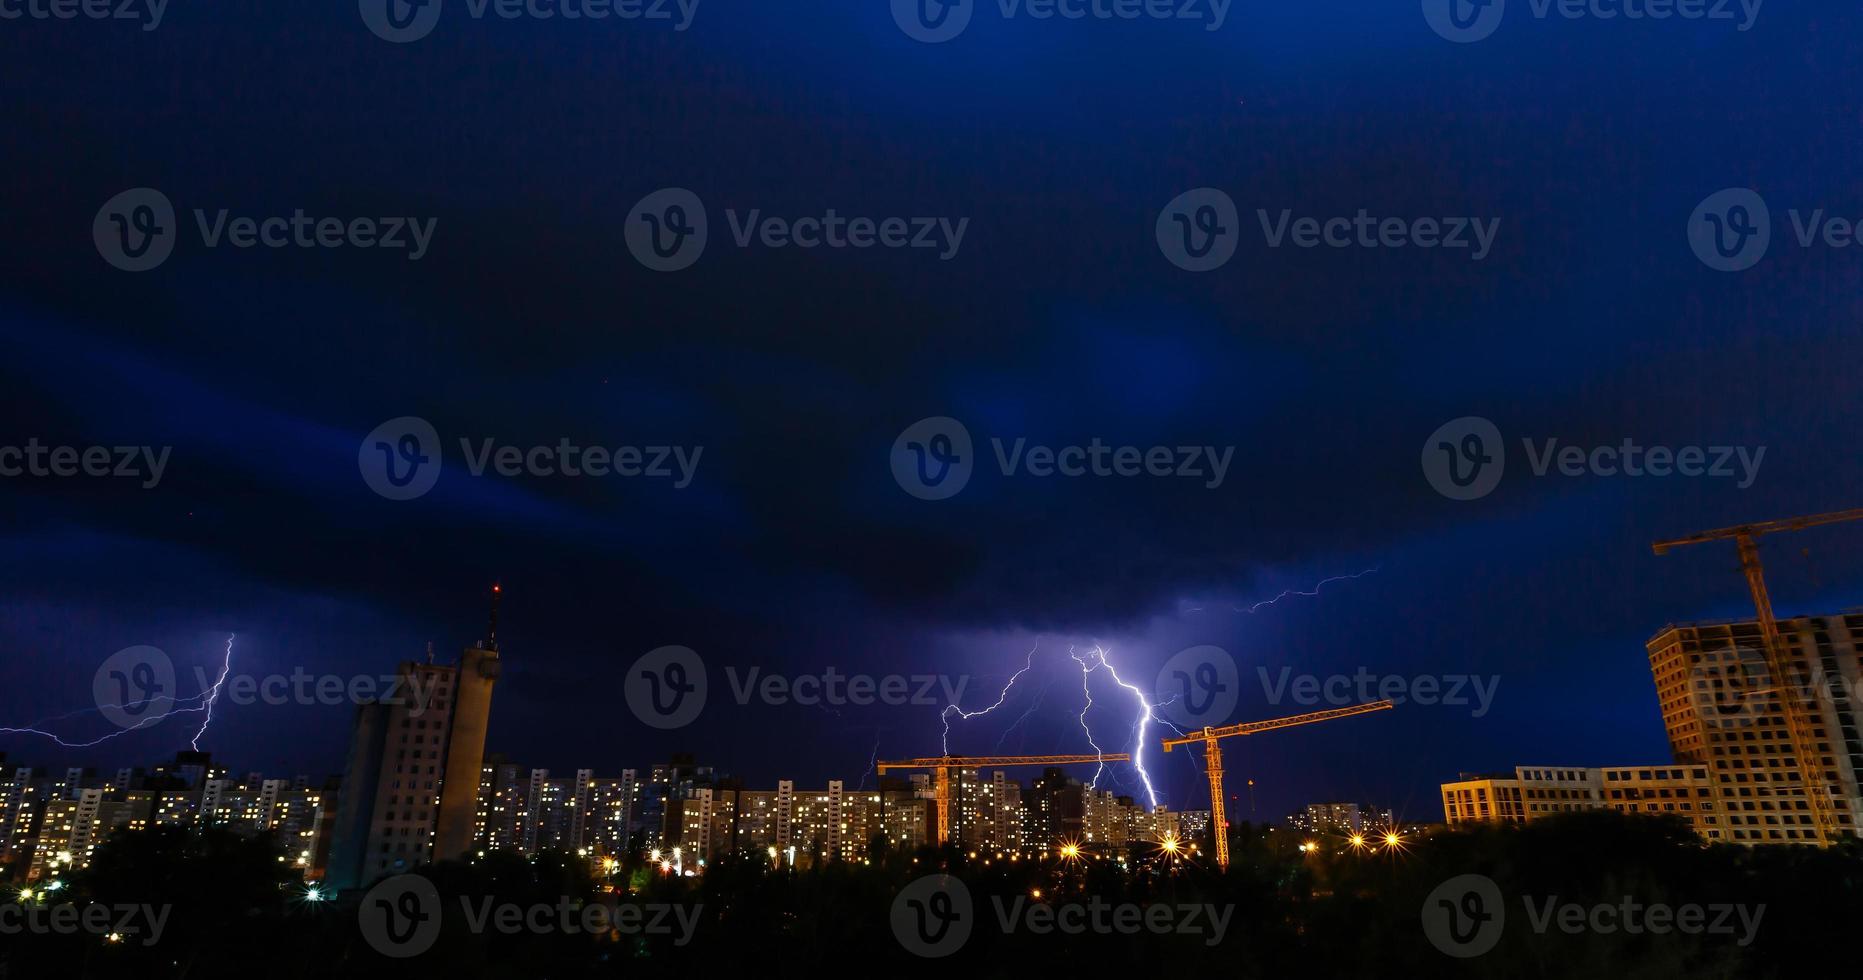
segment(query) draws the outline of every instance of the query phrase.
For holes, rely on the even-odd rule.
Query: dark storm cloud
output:
[[[71,670],[20,670],[82,698],[89,664],[118,646],[164,638],[194,655],[218,629],[243,630],[256,658],[355,670],[477,637],[486,582],[505,579],[509,664],[494,745],[541,764],[617,769],[691,747],[753,777],[855,778],[874,741],[928,751],[936,712],[881,718],[748,712],[672,737],[639,731],[620,708],[612,674],[651,646],[685,642],[721,663],[909,670],[958,664],[999,689],[1032,641],[1116,643],[1142,676],[1183,645],[1219,642],[1250,664],[1504,672],[1502,701],[1484,722],[1394,714],[1369,748],[1352,731],[1308,735],[1319,771],[1380,771],[1393,797],[1464,769],[1555,757],[1588,765],[1662,753],[1640,642],[1665,620],[1741,609],[1730,556],[1650,557],[1658,534],[1846,505],[1856,485],[1854,377],[1860,262],[1838,253],[1781,253],[1745,277],[1710,273],[1685,248],[1682,221],[1706,192],[1749,183],[1781,201],[1859,210],[1853,166],[1856,12],[1776,11],[1750,36],[1527,25],[1478,46],[1443,45],[1407,5],[1237,10],[1222,33],[1005,21],[938,48],[903,39],[884,11],[709,2],[683,36],[451,22],[416,46],[381,44],[342,9],[174,11],[149,39],[43,32],[9,52],[18,89],[0,138],[10,180],[0,266],[7,436],[174,445],[172,470],[157,493],[12,481],[2,485],[14,633]],[[104,199],[142,184],[162,188],[181,210],[433,217],[434,247],[419,263],[356,251],[181,250],[154,273],[117,274],[92,249],[88,226]],[[1508,439],[1770,446],[1760,483],[1534,479],[1518,464],[1491,498],[1460,505],[1432,491],[1417,462],[1426,435],[1458,415],[1489,416]],[[399,505],[371,494],[356,469],[360,440],[381,421],[414,413],[443,434],[524,444],[654,442],[705,446],[694,484],[470,478],[454,456],[432,495]],[[729,242],[726,208],[795,217],[823,210],[971,219],[957,257],[739,249]],[[1437,252],[1266,248],[1256,213],[1347,214],[1497,217],[1495,250],[1479,263]],[[991,440],[1235,448],[1223,486],[1173,479],[1005,477],[989,469]],[[637,199],[662,186],[692,187],[713,211],[713,246],[691,270],[655,274],[629,256],[619,225]],[[1159,207],[1195,186],[1221,187],[1238,203],[1245,245],[1219,272],[1190,276],[1163,260],[1151,234]],[[886,454],[903,428],[934,414],[964,421],[987,467],[952,501],[922,502],[895,485]],[[1779,570],[1781,596],[1840,605],[1856,577],[1830,556],[1839,535]],[[1078,708],[1057,651],[1027,745],[1067,748]],[[1229,609],[1375,565],[1377,575],[1250,615]],[[334,765],[347,719],[326,717],[299,766]],[[743,738],[776,723],[822,757]],[[1264,770],[1293,788],[1321,778],[1272,756]],[[233,713],[227,725],[262,745],[266,727]],[[1573,735],[1574,702],[1597,717]]]

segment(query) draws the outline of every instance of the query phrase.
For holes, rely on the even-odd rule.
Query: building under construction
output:
[[[1647,641],[1649,661],[1674,762],[1599,767],[1523,766],[1508,774],[1463,777],[1442,787],[1445,815],[1450,824],[1487,821],[1519,823],[1576,810],[1603,809],[1684,817],[1704,839],[1745,844],[1814,844],[1819,841],[1805,773],[1821,773],[1823,797],[1832,816],[1835,837],[1856,837],[1863,796],[1857,773],[1863,769],[1863,731],[1859,730],[1856,697],[1863,689],[1863,613],[1779,620],[1776,631],[1787,672],[1778,678],[1764,653],[1762,626],[1757,620],[1671,624]],[[1816,760],[1800,760],[1785,715],[1792,703],[1807,715]]]

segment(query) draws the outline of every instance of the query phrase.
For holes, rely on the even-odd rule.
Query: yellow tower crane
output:
[[[1166,738],[1162,744],[1167,753],[1178,746],[1202,742],[1205,747],[1205,764],[1211,792],[1211,824],[1218,865],[1226,869],[1229,862],[1226,819],[1223,791],[1223,766],[1219,740],[1227,737],[1250,735],[1390,709],[1395,705],[1389,699],[1268,720],[1242,723],[1218,728],[1206,727],[1177,738]]]
[[[951,774],[953,769],[1014,767],[1019,766],[1053,766],[1092,763],[1125,762],[1130,758],[1128,754],[1086,754],[1082,755],[1019,756],[987,756],[973,757],[949,755],[877,763],[876,772],[882,775],[893,769],[928,769],[933,770],[938,843],[942,845],[950,842]]]
[[[1789,692],[1791,664],[1778,630],[1763,573],[1757,538],[1763,535],[1863,519],[1862,508],[1722,528],[1653,543],[1653,552],[1660,556],[1677,547],[1718,540],[1734,539],[1755,607],[1766,663],[1794,750],[1818,845],[1827,846],[1841,833],[1828,788],[1828,780],[1814,731],[1815,725],[1805,691],[1796,697]]]

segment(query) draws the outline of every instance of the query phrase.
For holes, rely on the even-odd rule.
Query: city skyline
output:
[[[792,761],[761,771],[736,763],[726,755],[706,756],[710,761],[752,779],[801,777],[804,782],[823,783],[834,778],[857,786],[876,779],[871,763],[882,756],[937,754],[945,744],[958,743],[950,750],[961,755],[984,755],[1008,743],[1024,751],[1120,752],[1133,747],[1126,728],[1121,728],[1119,705],[1096,704],[1096,711],[1113,710],[1095,723],[1111,740],[1097,749],[1080,730],[1077,712],[1084,702],[1077,691],[1067,691],[1065,682],[1077,676],[1077,660],[1063,651],[1049,649],[1049,676],[1023,680],[1025,675],[1040,668],[1040,642],[1024,653],[1018,668],[996,678],[963,678],[967,702],[954,704],[943,701],[916,703],[909,707],[872,705],[876,710],[916,713],[920,730],[899,724],[894,738],[884,732],[867,744],[844,749],[830,748],[825,755],[851,754],[853,760],[843,764],[803,751],[801,766]],[[27,731],[0,735],[0,751],[9,751],[13,756],[105,770],[192,746],[197,735],[204,737],[207,750],[214,750],[215,726],[241,712],[264,713],[287,709],[315,711],[323,724],[346,728],[356,704],[346,691],[331,704],[328,694],[328,676],[294,664],[287,675],[257,673],[244,704],[230,704],[233,694],[224,691],[211,723],[201,724],[202,713],[178,713],[138,731],[139,719],[113,725],[94,705],[57,712],[47,731],[74,725],[69,734],[84,747],[71,748]],[[1434,787],[1459,773],[1509,768],[1519,758],[1573,762],[1560,748],[1537,754],[1484,744],[1486,760],[1454,757],[1442,771],[1418,771],[1421,787],[1395,783],[1409,793],[1398,797],[1401,819],[1440,819],[1440,804]],[[500,741],[499,712],[494,711],[485,753],[533,759],[539,768],[572,771],[593,766],[599,771],[639,768],[651,756],[628,752],[625,737],[616,738],[617,749],[589,752],[548,747],[532,756]],[[1336,705],[1339,691],[1374,696],[1381,675],[1369,675],[1362,666],[1350,674],[1321,675],[1320,682],[1335,681],[1333,703],[1311,696],[1296,702],[1286,674],[1291,668],[1281,664],[1274,672],[1256,664],[1256,678],[1241,677],[1243,690],[1281,691],[1283,707],[1255,705],[1260,717],[1276,717],[1314,706]],[[1153,751],[1149,763],[1162,789],[1159,801],[1178,809],[1197,802],[1207,809],[1209,799],[1193,759],[1179,761]],[[1255,813],[1268,816],[1301,805],[1306,800],[1331,796],[1394,799],[1391,794],[1348,787],[1328,788],[1324,782],[1298,790],[1261,785],[1262,807]],[[260,756],[239,764],[249,769],[278,770],[334,776],[343,769],[340,752],[323,765],[294,764]],[[1645,709],[1658,737],[1644,748],[1610,749],[1607,759],[1666,759],[1667,741],[1662,734],[1661,713]],[[711,684],[726,695],[755,687],[757,666],[725,665]],[[1129,765],[1115,765],[1105,781],[1118,793],[1144,798],[1146,784]],[[183,664],[211,690],[217,672],[231,662],[234,678],[255,677],[247,661],[237,658],[217,664]],[[1461,710],[1484,711],[1490,707],[1477,701],[1477,695],[1498,694],[1502,685],[1484,693],[1481,678],[1471,678],[1465,693],[1470,704]],[[264,703],[258,688],[268,683],[275,684],[274,692],[291,691],[291,697],[276,705]],[[621,724],[651,734],[652,727],[638,725],[638,718],[626,713],[625,699],[616,695]],[[1317,597],[1292,588],[1269,598],[1276,601],[1312,601]],[[358,679],[371,680],[393,674],[393,669],[383,669],[342,679],[345,688],[352,688]],[[1045,715],[1049,724],[1045,746],[1039,732],[1032,747],[1027,729]],[[320,681],[327,686],[321,704],[290,704],[290,700],[318,701],[309,695]],[[1168,720],[1161,709],[1151,731],[1154,736],[1165,733]],[[788,711],[811,713],[853,709],[789,706]],[[687,745],[676,740],[664,755],[692,754]],[[1249,717],[1246,707],[1238,707],[1230,718],[1210,720],[1215,724]],[[726,702],[725,712],[764,708],[753,699],[747,707]],[[123,755],[125,748],[155,744],[149,753]],[[1736,609],[1734,615],[1702,622],[1747,622]],[[1416,705],[1411,710],[1444,711],[1448,705]],[[1651,634],[1657,636],[1688,619],[1675,619]],[[1602,731],[1605,736],[1624,735],[1640,726],[1628,725],[1621,731]],[[701,718],[690,725],[700,736],[708,719]],[[183,744],[164,746],[158,737],[180,738]],[[202,703],[181,694],[177,702],[184,706]],[[189,682],[178,676],[175,690],[187,690]],[[546,746],[555,741],[547,729],[540,733]],[[1155,705],[1163,700],[1141,681]],[[615,759],[611,765],[595,755],[609,755]],[[1125,712],[1134,720],[1140,715],[1134,708]],[[1443,680],[1446,689],[1460,677]],[[938,695],[950,694],[948,681]],[[832,677],[836,668],[830,664],[826,671]],[[1344,742],[1348,755],[1353,738]],[[242,641],[242,649],[252,641],[249,636]],[[95,746],[82,744],[102,738]],[[856,669],[847,674],[862,676]]]

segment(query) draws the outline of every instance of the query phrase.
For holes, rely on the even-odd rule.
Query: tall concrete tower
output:
[[[496,605],[499,589],[494,587],[492,620],[486,640],[464,651],[458,665],[445,666],[433,664],[430,646],[426,662],[402,662],[395,690],[373,703],[359,705],[334,821],[334,835],[326,883],[341,891],[361,887],[432,861],[460,858],[472,847],[492,692],[501,667],[496,637]]]
[[[497,638],[498,606],[502,586],[494,585],[486,640],[463,651],[458,670],[437,819],[434,853],[436,860],[455,858],[468,853],[474,841],[477,804],[493,689],[502,668]]]

